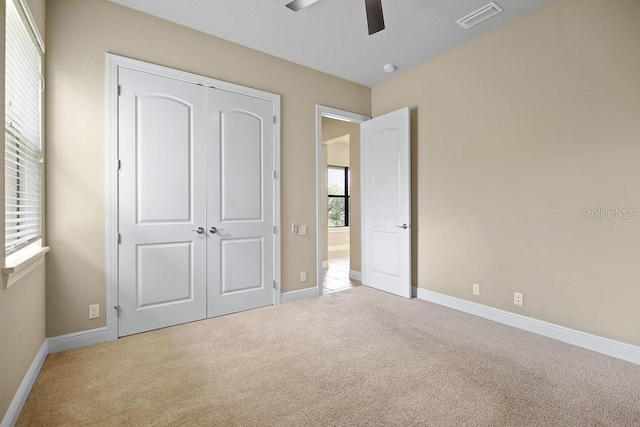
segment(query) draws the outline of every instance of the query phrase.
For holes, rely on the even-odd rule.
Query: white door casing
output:
[[[365,285],[407,298],[411,298],[411,201],[410,118],[409,107],[401,109],[367,121],[362,124],[362,180],[363,216],[362,221],[363,272],[362,280]]]
[[[273,107],[271,102],[253,97],[218,90],[210,89],[207,95],[209,116],[208,125],[208,174],[207,181],[208,203],[208,318],[273,304],[274,241],[273,214],[273,126]]]
[[[120,174],[119,203],[119,222],[121,241],[119,252],[119,335],[123,336],[149,330],[206,318],[206,235],[192,231],[206,224],[206,201],[204,196],[206,185],[206,97],[201,87],[192,84],[122,68],[119,77],[122,90],[119,106]]]
[[[119,161],[109,164],[108,276],[107,309],[107,333],[109,339],[144,331],[280,302],[279,290],[273,287],[280,279],[279,194],[279,96],[213,79],[109,54],[109,67],[109,150]],[[222,302],[216,300],[214,289],[218,289]],[[217,227],[218,233],[210,233],[211,227]]]

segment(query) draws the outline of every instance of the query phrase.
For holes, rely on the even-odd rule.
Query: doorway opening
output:
[[[361,258],[360,231],[361,227],[360,162],[360,125],[370,117],[318,105],[316,109],[317,141],[317,237],[318,242],[317,255],[318,264],[317,271],[318,295],[344,290],[360,284],[361,274]]]

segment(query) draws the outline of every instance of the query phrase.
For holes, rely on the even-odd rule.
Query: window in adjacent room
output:
[[[328,180],[328,223],[329,227],[348,227],[350,219],[349,201],[350,197],[350,173],[348,167],[330,165],[327,172]]]
[[[43,209],[42,204],[42,98],[43,83],[42,68],[43,48],[19,0],[6,0],[5,92],[5,256],[13,254],[42,238]]]

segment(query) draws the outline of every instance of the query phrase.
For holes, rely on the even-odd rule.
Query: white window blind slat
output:
[[[6,0],[5,91],[5,255],[12,253],[42,237],[42,166],[41,143],[41,77],[42,51],[21,7],[15,0]]]

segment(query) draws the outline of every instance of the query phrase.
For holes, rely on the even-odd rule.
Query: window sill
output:
[[[351,230],[350,229],[347,225],[347,227],[328,227],[328,232],[331,233],[347,232]]]
[[[44,256],[49,251],[49,247],[36,246],[34,247],[28,247],[13,254],[7,257],[5,263],[6,267],[2,268],[3,281],[4,289],[7,289],[44,262]]]

